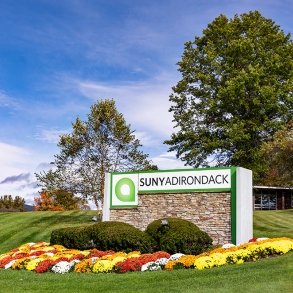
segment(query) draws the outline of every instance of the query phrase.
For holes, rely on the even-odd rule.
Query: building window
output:
[[[271,194],[264,192],[262,193],[261,191],[261,194],[255,194],[255,203],[254,208],[257,210],[276,210],[277,208],[277,198],[276,194]]]

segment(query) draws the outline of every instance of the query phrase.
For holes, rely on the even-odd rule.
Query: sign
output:
[[[136,172],[114,173],[111,174],[111,208],[128,207],[135,207],[138,203],[138,193],[149,193],[172,192],[197,191],[208,191],[231,190],[231,171],[229,167],[225,169],[200,169],[178,170],[173,170],[150,172]]]
[[[111,209],[138,208],[142,207],[138,205],[138,194],[149,193],[156,193],[163,197],[163,193],[210,192],[226,192],[230,194],[231,220],[231,225],[230,230],[232,243],[237,244],[246,242],[252,238],[252,218],[252,171],[241,167],[224,167],[221,168],[166,170],[143,172],[121,172],[107,173],[105,177],[105,188],[103,212],[103,221],[110,221]],[[152,210],[152,206],[147,206],[146,210],[144,205],[144,211]]]

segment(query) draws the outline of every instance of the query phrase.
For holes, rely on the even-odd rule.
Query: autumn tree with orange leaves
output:
[[[82,200],[79,198],[74,196],[74,194],[70,192],[62,190],[57,190],[55,191],[50,191],[52,192],[44,191],[40,192],[40,196],[35,198],[34,197],[35,209],[37,211],[57,211],[74,210],[87,209],[89,208],[84,200]]]

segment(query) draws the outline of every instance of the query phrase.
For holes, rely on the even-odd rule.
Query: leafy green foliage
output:
[[[143,253],[150,252],[152,251],[152,240],[150,236],[129,224],[114,221],[112,222],[100,222],[91,226],[72,228],[65,228],[52,231],[50,243],[53,244],[61,244],[68,248],[74,248],[82,250],[89,249],[94,247],[100,250],[108,250],[129,252],[138,250]]]
[[[265,162],[267,166],[265,173],[260,183],[264,185],[273,186],[286,186],[293,187],[293,119],[282,129],[275,133],[272,140],[266,143],[262,146],[263,156]]]
[[[78,117],[72,126],[73,128],[71,134],[62,135],[59,142],[60,154],[55,156],[54,169],[36,175],[40,183],[44,189],[49,191],[61,189],[69,191],[84,198],[93,200],[97,208],[101,208],[103,197],[105,174],[107,172],[133,170],[143,170],[155,168],[147,158],[149,156],[140,151],[141,146],[139,140],[135,136],[126,122],[122,114],[117,111],[114,100],[100,100],[90,108],[90,112],[86,121],[81,121]]]
[[[176,253],[178,252],[186,254],[198,254],[204,251],[212,245],[212,240],[207,233],[202,231],[194,224],[186,220],[178,218],[165,218],[163,219],[156,220],[149,224],[146,231],[155,241],[156,245],[155,249],[165,251],[171,253]]]
[[[92,238],[95,245],[98,249],[105,250],[123,251],[128,252],[137,250],[143,253],[152,252],[152,239],[145,232],[141,231],[133,226],[125,223],[113,221],[114,222],[101,222],[96,224],[91,227],[92,231]]]
[[[215,165],[233,165],[245,167],[253,170],[257,176],[263,169],[260,148],[263,143],[292,118],[293,101],[292,96],[293,74],[293,45],[290,35],[286,35],[272,20],[264,18],[259,12],[254,11],[229,19],[225,16],[221,15],[208,25],[202,36],[186,43],[182,59],[178,64],[182,78],[173,89],[173,94],[169,97],[172,104],[170,110],[173,114],[177,132],[172,134],[171,139],[164,142],[170,146],[170,151],[176,151],[178,157],[193,167]]]
[[[24,207],[25,201],[22,197],[18,196],[17,195],[14,199],[11,195],[5,195],[0,197],[0,211],[15,211],[13,212],[20,211],[24,211]]]
[[[68,248],[72,248],[82,250],[90,249],[93,248],[93,244],[91,240],[90,226],[82,226],[78,227],[72,227],[53,230],[51,234],[50,242],[52,245],[56,244],[60,244]]]
[[[53,191],[49,191],[51,192],[44,191],[40,192],[39,196],[34,198],[35,210],[40,211],[57,211],[74,210],[85,209],[86,205],[86,201],[85,200],[78,197],[74,196],[74,194],[70,192],[62,190],[57,190]]]

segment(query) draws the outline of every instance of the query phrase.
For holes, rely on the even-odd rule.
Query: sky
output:
[[[184,168],[184,163],[176,159],[174,153],[168,152],[168,146],[163,143],[173,132],[172,113],[167,112],[170,107],[169,96],[172,92],[172,88],[180,79],[177,63],[181,58],[184,48],[184,43],[202,35],[202,30],[219,15],[223,14],[230,18],[237,14],[257,10],[265,17],[273,19],[286,34],[292,31],[293,0],[192,0],[54,0],[0,0],[0,196],[7,194],[18,195],[24,198],[27,204],[32,204],[40,189],[34,174],[48,170],[55,154],[59,153],[58,144],[59,135],[71,132],[71,126],[78,116],[84,122],[91,106],[99,99],[114,98],[118,111],[122,113],[143,146],[143,150],[160,169]]]

